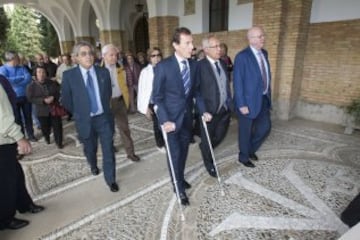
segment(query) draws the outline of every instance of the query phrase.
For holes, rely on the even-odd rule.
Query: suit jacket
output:
[[[247,117],[251,119],[256,118],[260,111],[262,106],[263,88],[263,82],[260,68],[257,60],[249,46],[236,55],[234,64],[233,73],[234,99],[237,114],[242,114],[238,111],[240,107],[247,106],[249,109],[249,114],[245,115]],[[269,86],[267,96],[271,105],[271,82],[270,65],[268,59],[268,55],[267,51],[262,49],[262,52],[269,68],[268,76]]]
[[[76,67],[64,72],[62,85],[61,92],[61,100],[62,104],[66,109],[72,113],[75,121],[75,125],[80,139],[85,139],[89,137],[91,128],[90,102],[84,81],[79,66]],[[103,109],[103,114],[113,125],[113,117],[110,108],[110,103],[112,95],[112,91],[110,74],[107,69],[96,66],[94,66],[97,78],[99,89],[100,96]]]
[[[155,110],[159,120],[159,123],[162,124],[167,121],[175,122],[177,132],[186,120],[186,125],[190,130],[192,126],[192,115],[194,86],[196,66],[196,62],[192,60],[189,60],[190,72],[190,90],[187,96],[185,96],[185,91],[179,65],[175,56],[173,55],[156,64],[155,68],[152,98],[155,106],[156,104]]]
[[[196,75],[196,92],[197,90],[196,98],[197,106],[201,116],[205,112],[211,113],[212,115],[217,113],[219,107],[220,101],[220,93],[215,73],[213,70],[212,64],[206,57],[198,62],[197,70]],[[228,76],[226,66],[223,61],[219,61],[221,65],[226,78],[227,99],[225,103],[228,109],[232,109],[232,101]]]

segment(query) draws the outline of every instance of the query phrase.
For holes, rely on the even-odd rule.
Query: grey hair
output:
[[[72,54],[76,56],[78,56],[80,49],[80,48],[85,46],[89,47],[92,53],[94,53],[95,52],[94,47],[93,45],[86,41],[81,41],[77,43],[76,43],[73,48]]]
[[[216,39],[216,36],[212,34],[210,35],[209,35],[203,38],[202,41],[202,47],[203,49],[208,48],[210,44],[209,45],[209,40],[212,39]]]
[[[110,51],[111,49],[115,49],[117,52],[118,53],[119,53],[119,49],[113,44],[108,44],[104,46],[103,47],[101,51],[103,57],[104,57],[106,53]]]
[[[18,57],[18,55],[16,51],[6,51],[4,55],[5,59],[5,61],[9,62],[10,61],[11,61],[17,57]]]

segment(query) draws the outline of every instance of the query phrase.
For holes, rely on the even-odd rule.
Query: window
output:
[[[210,0],[210,24],[209,28],[210,32],[225,31],[229,30],[228,29],[228,9],[229,5],[228,0]]]

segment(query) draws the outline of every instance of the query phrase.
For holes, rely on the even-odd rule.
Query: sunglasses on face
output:
[[[161,54],[154,54],[150,55],[152,58],[155,57],[161,57]]]
[[[88,56],[92,56],[95,54],[92,52],[79,52],[79,56],[83,57]]]

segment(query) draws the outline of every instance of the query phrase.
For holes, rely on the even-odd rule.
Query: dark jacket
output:
[[[37,81],[32,81],[32,82],[27,88],[27,92],[26,90],[28,100],[32,103],[36,105],[36,112],[37,116],[49,116],[50,109],[49,105],[44,102],[44,98],[45,98],[49,96],[54,96],[54,103],[59,101],[60,93],[60,85],[56,82],[48,79],[47,78],[43,84],[42,82],[42,84]]]

